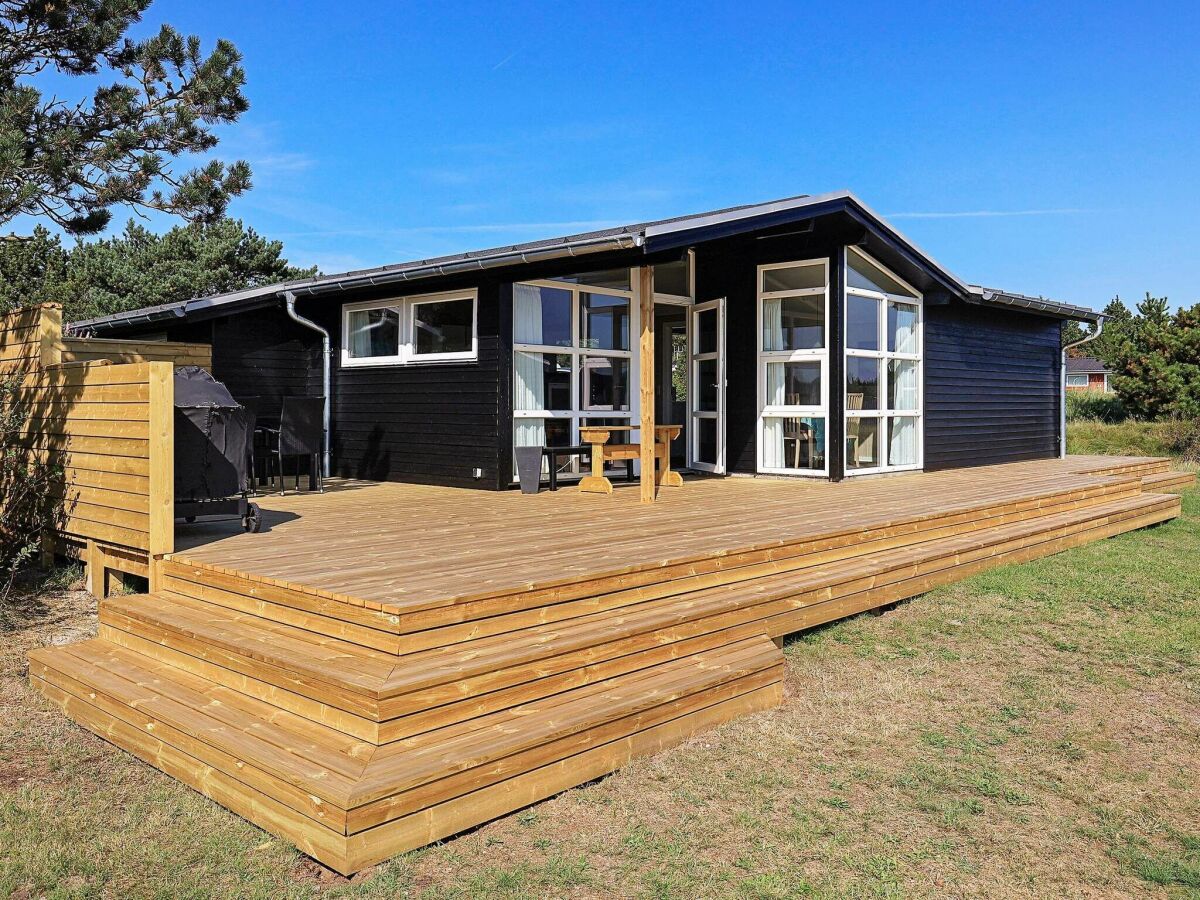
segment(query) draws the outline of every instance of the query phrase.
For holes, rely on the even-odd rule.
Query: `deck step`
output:
[[[1171,471],[1172,461],[1167,457],[1152,457],[1138,458],[1122,457],[1120,462],[1109,465],[1092,466],[1087,469],[1088,473],[1115,476],[1124,476],[1131,475],[1141,477]]]
[[[792,539],[778,539],[755,545],[726,547],[715,538],[719,551],[660,560],[650,564],[591,574],[586,579],[566,574],[559,580],[524,585],[519,589],[450,593],[439,600],[404,605],[373,603],[287,584],[182,558],[167,560],[163,572],[163,586],[176,593],[389,652],[408,653],[478,637],[498,617],[523,613],[528,625],[546,621],[547,617],[573,615],[564,604],[618,591],[643,591],[646,598],[676,591],[679,580],[690,579],[697,587],[743,580],[748,567],[798,568],[857,556],[867,550],[884,550],[947,537],[1135,495],[1142,490],[1137,475],[1091,478],[1070,487],[1029,492],[1019,497],[981,499],[969,507],[957,506],[937,513],[879,518],[866,528],[850,514],[838,527]],[[463,585],[472,583],[475,573],[465,567],[456,572]]]
[[[1141,476],[1141,482],[1144,490],[1150,492],[1163,492],[1181,490],[1194,486],[1196,479],[1195,472],[1172,470]]]
[[[175,560],[168,564],[161,584],[173,593],[384,652],[408,654],[584,615],[604,609],[747,580],[765,575],[798,570],[937,540],[984,532],[991,528],[1087,508],[1138,495],[1142,490],[1139,478],[1130,476],[1016,503],[899,522],[862,530],[847,529],[788,544],[779,544],[606,578],[407,613],[364,608],[275,585],[265,584]]]
[[[99,639],[67,647],[41,648],[30,655],[31,683],[83,725],[297,845],[339,871],[350,872],[612,771],[632,758],[670,746],[697,731],[781,702],[782,652],[761,633],[630,674],[609,679],[381,747],[365,744],[212,682]]]
[[[758,573],[742,582],[692,589],[686,581],[673,596],[597,598],[598,610],[571,618],[482,636],[474,640],[398,657],[178,595],[112,598],[101,605],[102,637],[132,649],[370,740],[385,743],[602,679],[631,672],[765,630],[779,636],[913,595],[1004,562],[1025,560],[1177,515],[1178,496],[1141,494],[1101,504],[993,527],[985,530],[800,569]]]

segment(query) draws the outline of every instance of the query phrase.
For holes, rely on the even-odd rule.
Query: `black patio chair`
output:
[[[310,490],[315,482],[316,490],[323,491],[323,473],[321,467],[324,431],[323,424],[325,398],[284,396],[278,429],[267,428],[261,429],[272,443],[272,450],[278,462],[281,494],[285,492],[284,461],[286,457],[297,457],[295,485],[299,491],[301,468],[299,458],[308,457],[310,462]]]
[[[248,412],[252,438],[249,445],[250,459],[250,471],[253,487],[265,485],[271,476],[271,456],[265,431],[278,423],[263,415],[266,397],[256,395],[254,396],[240,396],[235,398]]]

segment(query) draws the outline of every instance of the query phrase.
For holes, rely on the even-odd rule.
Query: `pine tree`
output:
[[[0,315],[25,306],[48,302],[61,302],[64,298],[64,285],[69,254],[62,246],[60,239],[43,226],[38,225],[29,239],[0,239]]]
[[[1111,363],[1116,371],[1112,384],[1131,414],[1148,419],[1171,418],[1195,419],[1200,417],[1200,304],[1171,313],[1166,298],[1155,298],[1147,294],[1145,300],[1138,304],[1136,314],[1126,324],[1126,330],[1119,335],[1120,343],[1112,353]]]
[[[149,39],[135,41],[125,36],[150,5],[151,0],[0,0],[0,226],[22,215],[47,218],[72,235],[96,234],[106,229],[115,205],[163,211],[191,221],[214,222],[223,216],[230,198],[248,190],[251,172],[244,161],[228,165],[214,159],[186,172],[176,172],[171,163],[190,154],[210,152],[218,143],[212,127],[236,121],[249,105],[241,92],[245,79],[239,52],[229,41],[219,40],[210,54],[202,53],[199,37],[182,35],[167,24]],[[54,74],[102,79],[90,98],[77,102],[56,96],[44,97],[36,85],[40,76]]]
[[[121,236],[78,245],[70,254],[65,272],[64,317],[69,322],[127,310],[200,297],[312,275],[317,270],[292,267],[282,255],[282,243],[267,240],[238,220],[225,219],[206,225],[177,226],[159,236],[131,220]]]

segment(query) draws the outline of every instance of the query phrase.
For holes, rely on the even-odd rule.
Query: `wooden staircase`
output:
[[[732,718],[776,705],[782,700],[783,654],[772,639],[916,594],[1003,563],[1023,561],[1172,518],[1181,510],[1179,497],[1145,490],[1182,486],[1162,461],[1144,461],[1088,483],[1012,503],[992,498],[974,508],[714,554],[610,575],[406,606],[339,599],[184,560],[166,561],[157,594],[111,598],[100,605],[100,637],[76,645],[41,649],[30,655],[30,681],[77,721],[343,873],[353,872],[405,850],[419,847],[594,778]]]

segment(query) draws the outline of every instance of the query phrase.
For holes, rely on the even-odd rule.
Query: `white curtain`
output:
[[[353,359],[372,357],[371,324],[369,311],[352,311],[349,316],[351,330],[350,353]]]
[[[515,379],[513,403],[514,410],[525,411],[543,411],[546,407],[544,369],[544,355],[540,353],[530,353],[518,351],[514,355],[514,367]]]
[[[763,351],[778,351],[785,350],[782,322],[782,298],[762,299],[763,345]]]
[[[514,288],[514,340],[518,343],[541,345],[543,339],[542,314],[542,300],[540,288],[531,285],[517,284]]]
[[[545,446],[546,434],[544,420],[538,419],[515,419],[515,446]]]
[[[785,385],[786,365],[782,363],[775,363],[767,362],[766,367],[766,405],[771,406],[782,406],[786,404]]]
[[[893,408],[902,411],[913,411],[918,409],[918,364],[914,361],[895,361],[892,366],[893,394]]]
[[[916,323],[916,308],[908,305],[892,303],[893,307],[896,311],[895,322],[896,331],[894,336],[895,352],[909,354],[918,353]]]
[[[917,417],[895,417],[892,421],[892,426],[889,443],[888,464],[894,466],[914,465],[917,461]]]
[[[785,468],[789,467],[785,459],[784,446],[784,420],[780,418],[764,418],[762,428],[763,452],[763,468]]]

